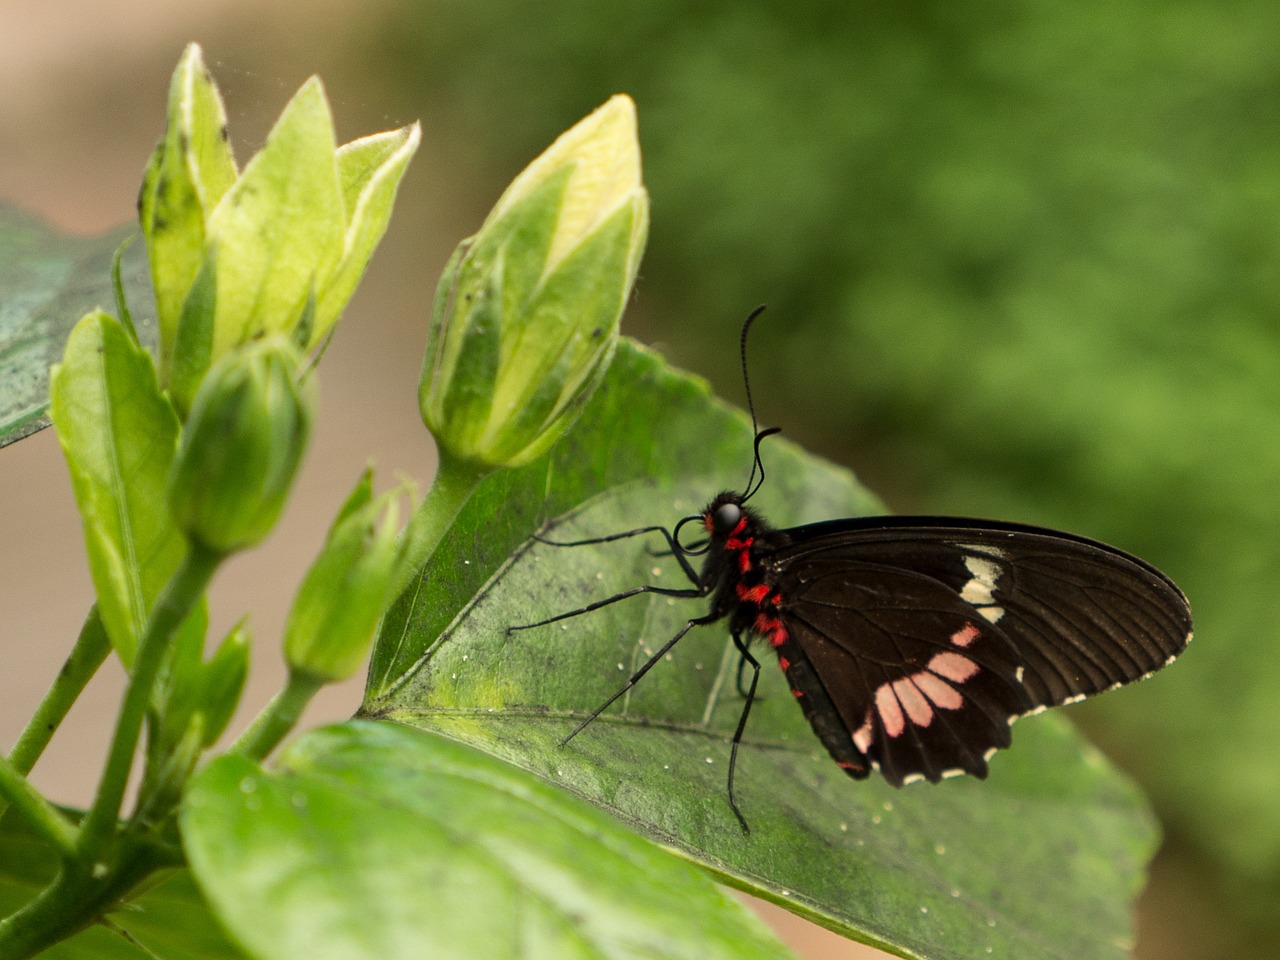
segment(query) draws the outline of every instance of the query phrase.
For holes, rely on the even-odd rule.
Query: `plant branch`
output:
[[[168,864],[147,845],[132,846],[120,863],[100,876],[93,871],[71,866],[65,868],[49,886],[15,913],[0,921],[0,957],[4,960],[22,960],[36,955],[94,923],[115,907],[154,871]]]
[[[488,474],[489,470],[448,456],[441,450],[437,473],[427,494],[418,505],[403,534],[405,538],[404,558],[389,596],[396,598],[406,589],[437,547],[441,539],[479,484]]]
[[[145,715],[150,703],[156,678],[173,634],[202,597],[223,555],[193,543],[180,566],[160,594],[139,644],[98,791],[81,828],[79,850],[89,863],[100,862],[110,846]]]
[[[55,848],[64,861],[71,859],[76,855],[77,841],[77,831],[73,824],[41,795],[9,760],[0,757],[0,794],[27,823]]]
[[[74,703],[103,662],[110,650],[110,643],[95,603],[88,613],[75,644],[53,683],[15,743],[9,755],[9,761],[18,772],[24,775],[30,772]]]
[[[263,710],[231,747],[228,752],[241,753],[255,761],[261,761],[283,738],[296,724],[306,706],[323,685],[323,681],[298,671],[290,671],[286,685]]]

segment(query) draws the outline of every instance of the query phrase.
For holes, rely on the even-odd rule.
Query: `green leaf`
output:
[[[198,615],[189,619],[174,642],[169,670],[162,683],[163,696],[159,699],[163,734],[158,745],[167,750],[184,735],[196,714],[201,716],[202,746],[211,747],[225,730],[239,702],[249,672],[250,636],[246,621],[242,620],[231,629],[207,662],[203,661],[204,631],[197,633],[191,629],[193,625],[203,627],[207,616],[202,603]]]
[[[129,665],[155,599],[182,559],[186,544],[170,520],[166,504],[167,475],[176,449],[178,422],[172,407],[160,392],[152,359],[112,316],[99,312],[86,315],[70,335],[62,362],[54,368],[51,384],[51,409],[68,466],[85,533],[87,553],[102,618],[113,645],[125,664]]]
[[[508,635],[507,627],[567,611],[641,583],[687,585],[659,536],[568,549],[528,540],[542,522],[556,519],[550,538],[573,540],[677,520],[699,509],[716,491],[745,484],[752,456],[748,419],[711,398],[703,384],[667,368],[657,357],[624,341],[613,368],[576,427],[547,459],[491,478],[476,492],[413,589],[389,613],[374,656],[364,712],[445,734],[493,753],[604,807],[656,839],[678,847],[726,882],[783,905],[841,933],[912,957],[1121,958],[1132,935],[1128,907],[1155,843],[1155,831],[1138,793],[1059,719],[1039,718],[1018,724],[1015,748],[995,758],[988,782],[965,779],[896,791],[877,778],[857,783],[840,772],[814,737],[777,669],[766,668],[738,761],[737,796],[753,832],[744,837],[726,802],[727,747],[742,708],[735,689],[738,658],[723,626],[695,629],[626,697],[564,748],[558,742],[706,603],[640,596],[565,622]],[[779,526],[876,511],[876,504],[848,475],[780,440],[768,440],[762,452],[768,477],[754,503]]]
[[[225,110],[218,89],[203,62],[200,46],[189,43],[171,79],[165,133],[148,162],[139,197],[139,216],[148,243],[151,271],[157,295],[164,348],[162,355],[166,365],[172,360],[179,321],[190,288],[206,259],[204,248],[207,216],[235,181],[237,171],[227,137]]]
[[[337,150],[337,162],[347,224],[341,261],[320,292],[317,321],[312,331],[310,347],[328,334],[352,295],[374,251],[387,228],[399,183],[420,142],[420,127],[414,125],[365,137],[344,145]]]
[[[152,960],[156,957],[180,957],[192,960],[237,960],[243,956],[224,936],[186,871],[177,871],[121,910],[110,914],[110,921],[133,938],[134,942],[103,926],[91,927],[41,953],[42,960]],[[31,899],[53,879],[57,869],[57,856],[26,828],[25,824],[11,812],[0,820],[0,915],[7,916]]]
[[[214,357],[262,333],[291,330],[318,279],[328,276],[342,256],[345,225],[331,114],[320,83],[315,77],[303,85],[284,110],[262,150],[249,161],[242,174],[211,213],[207,226],[209,240],[217,246],[217,282]]]
[[[130,231],[126,228],[90,238],[62,234],[0,202],[0,447],[48,427],[48,375],[50,365],[61,358],[65,341],[79,318],[96,307],[109,307],[114,302],[110,272],[113,253]],[[121,266],[124,285],[143,343],[153,349],[156,342],[155,311],[142,243],[130,244]]]
[[[443,958],[590,960],[686,958],[748,960],[789,956],[746,910],[692,867],[619,827],[610,817],[514,768],[446,738],[390,724],[356,722],[312,731],[290,747],[270,773],[238,754],[217,758],[191,785],[180,819],[191,868],[220,918],[251,955],[261,960]]]
[[[206,254],[200,268],[186,293],[177,322],[167,384],[168,391],[180,416],[184,421],[189,413],[192,401],[212,363],[217,290],[216,259],[211,248]]]

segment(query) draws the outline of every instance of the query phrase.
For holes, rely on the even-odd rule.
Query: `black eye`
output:
[[[738,504],[728,501],[717,508],[713,516],[714,531],[721,534],[731,533],[741,520],[742,510]]]

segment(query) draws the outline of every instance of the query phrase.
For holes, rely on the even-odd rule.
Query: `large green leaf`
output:
[[[48,427],[48,376],[50,364],[60,361],[67,336],[79,318],[95,308],[112,309],[111,265],[113,254],[131,230],[123,229],[90,238],[60,234],[10,206],[0,203],[0,447]],[[121,275],[140,339],[153,349],[157,336],[151,290],[142,243],[136,241],[125,252]]]
[[[93,926],[40,954],[46,960],[153,960],[158,957],[198,960],[238,960],[242,956],[222,933],[186,871],[177,871],[125,908],[110,915],[111,922],[134,941],[104,926]],[[57,854],[26,828],[25,823],[10,810],[0,821],[0,915],[8,916],[39,893],[56,875]]]
[[[198,777],[187,796],[182,817],[183,836],[192,868],[219,915],[252,956],[265,960],[415,960],[422,957],[509,960],[783,960],[789,955],[743,907],[691,866],[639,838],[604,814],[512,767],[444,737],[387,724],[355,722],[311,732],[292,745],[270,773],[240,755],[222,756]]]
[[[543,522],[556,519],[555,539],[584,538],[681,518],[722,488],[743,485],[750,462],[751,436],[746,417],[713,400],[703,384],[667,368],[655,355],[625,343],[608,378],[578,425],[551,456],[521,471],[491,479],[469,503],[421,579],[388,616],[377,645],[364,712],[471,742],[599,804],[654,838],[677,847],[721,878],[855,938],[919,957],[1122,957],[1132,937],[1128,910],[1156,835],[1138,793],[1059,719],[1040,718],[1019,724],[1014,749],[995,759],[989,781],[959,780],[896,791],[877,779],[857,784],[837,769],[813,736],[776,669],[768,668],[739,758],[736,793],[752,831],[744,837],[725,800],[727,745],[742,708],[736,687],[737,656],[722,626],[692,631],[627,697],[565,747],[558,742],[705,603],[660,597],[634,598],[576,619],[509,635],[506,628],[574,608],[643,582],[683,586],[681,573],[657,537],[569,548],[529,540]],[[777,524],[873,512],[874,501],[845,473],[777,439],[762,450],[769,475],[755,503]]]

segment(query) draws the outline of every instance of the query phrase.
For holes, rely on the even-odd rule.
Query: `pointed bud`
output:
[[[488,468],[523,465],[546,451],[571,424],[603,375],[615,349],[618,323],[635,278],[647,234],[648,198],[642,182],[633,102],[617,95],[560,138],[510,184],[477,235],[458,248],[439,285],[419,395],[421,415],[447,457]]]
[[[292,606],[285,627],[285,655],[291,670],[324,683],[340,682],[352,676],[364,662],[376,627],[390,601],[393,581],[403,550],[400,535],[399,499],[404,491],[398,488],[376,498],[372,496],[372,474],[366,471],[337,517],[319,554],[307,573]]]
[[[417,124],[367,137],[336,148],[330,109],[318,78],[309,79],[287,105],[260,152],[238,173],[227,144],[226,118],[218,92],[193,43],[182,57],[171,87],[167,130],[149,163],[138,205],[156,292],[162,350],[161,374],[180,411],[186,411],[202,375],[222,354],[267,333],[294,334],[306,318],[307,328],[299,333],[300,345],[306,350],[324,340],[345,307],[387,225],[398,184],[420,140]]]

